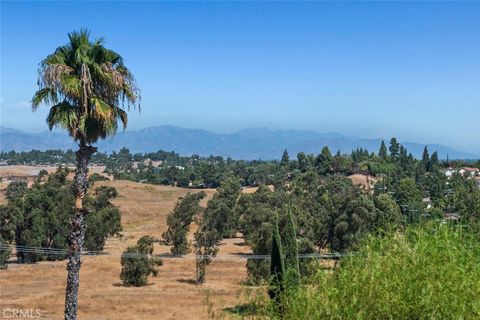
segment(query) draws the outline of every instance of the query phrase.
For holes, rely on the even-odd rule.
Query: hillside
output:
[[[173,208],[177,199],[190,190],[161,186],[155,186],[123,181],[96,183],[96,186],[105,185],[116,187],[120,195],[112,202],[120,207],[123,229],[122,238],[109,238],[104,250],[106,254],[99,256],[84,256],[80,276],[79,319],[204,319],[209,316],[205,300],[208,292],[216,312],[237,304],[242,281],[246,278],[245,260],[234,255],[238,253],[248,253],[250,249],[243,244],[243,239],[227,239],[221,242],[219,255],[229,255],[228,258],[213,261],[207,271],[207,282],[199,287],[191,283],[195,276],[195,263],[193,254],[186,259],[164,258],[157,277],[150,277],[147,286],[139,288],[122,286],[120,280],[120,254],[128,245],[132,245],[143,235],[152,235],[159,238],[166,229],[166,217]],[[65,268],[66,260],[65,261],[41,262],[32,265],[11,263],[7,270],[0,270],[0,301],[8,301],[11,308],[26,309],[42,309],[42,318],[59,319],[63,316],[66,272]],[[155,253],[169,253],[168,247],[156,245]],[[205,190],[210,198],[215,190]]]
[[[348,153],[355,148],[365,148],[371,152],[377,152],[382,139],[368,139],[343,135],[338,133],[321,133],[313,131],[291,130],[271,130],[267,128],[253,128],[241,130],[230,134],[221,134],[199,129],[188,129],[165,125],[147,128],[140,130],[131,130],[119,132],[117,136],[98,142],[99,150],[104,151],[116,151],[125,146],[133,152],[148,152],[160,150],[174,151],[182,155],[198,154],[203,156],[216,155],[246,160],[261,159],[269,160],[281,157],[283,150],[287,149],[291,155],[295,155],[299,152],[318,154],[323,146],[328,146],[333,153],[339,150],[343,153]],[[0,151],[28,151],[34,149],[75,149],[75,145],[65,133],[58,131],[33,134],[2,127],[0,131]],[[430,152],[437,151],[440,158],[461,159],[472,159],[479,158],[479,154],[459,150],[439,144],[427,144]],[[401,142],[416,157],[421,157],[424,145],[412,142]]]

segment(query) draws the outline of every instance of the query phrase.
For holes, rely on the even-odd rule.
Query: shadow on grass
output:
[[[235,246],[239,246],[244,247],[245,246],[249,246],[249,244],[245,242],[237,242],[239,243],[234,243]]]
[[[133,288],[138,288],[147,286],[151,286],[155,284],[154,282],[150,282],[144,285],[139,286],[131,285],[125,285],[121,282],[116,282],[112,284],[115,287]]]
[[[195,285],[197,284],[195,280],[196,279],[187,279],[189,278],[185,279],[183,278],[181,279],[177,279],[178,282],[183,283],[191,284]]]
[[[247,304],[242,304],[231,307],[224,308],[223,311],[243,317],[248,316],[253,316],[257,314],[259,310],[259,306],[257,304],[253,303],[245,303]]]

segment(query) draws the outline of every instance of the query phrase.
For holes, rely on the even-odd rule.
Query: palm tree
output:
[[[55,127],[60,127],[66,129],[72,138],[79,143],[79,149],[76,153],[76,171],[74,179],[73,191],[75,196],[75,208],[72,214],[70,225],[65,306],[65,320],[77,319],[77,304],[79,281],[79,274],[81,262],[80,255],[84,239],[84,217],[88,210],[83,207],[83,198],[87,191],[88,185],[88,166],[91,156],[98,150],[91,145],[98,140],[116,133],[119,121],[123,124],[124,130],[127,124],[127,111],[131,106],[136,107],[139,100],[139,93],[133,76],[123,63],[122,57],[115,52],[104,47],[104,39],[90,40],[89,31],[85,30],[68,33],[69,43],[59,47],[39,64],[39,78],[38,83],[39,89],[32,98],[32,108],[34,112],[42,104],[50,107],[47,122],[50,130]]]

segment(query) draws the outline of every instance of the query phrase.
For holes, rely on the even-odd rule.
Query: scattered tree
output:
[[[162,236],[164,244],[171,245],[171,252],[174,254],[187,254],[189,251],[189,244],[187,238],[189,228],[195,216],[201,212],[200,201],[206,197],[206,193],[202,192],[197,193],[188,193],[182,198],[178,200],[173,211],[168,215],[167,220],[168,229]]]
[[[163,264],[160,258],[152,256],[153,250],[153,244],[156,240],[150,236],[143,236],[137,241],[137,245],[128,247],[123,253],[121,259],[122,270],[120,276],[124,286],[135,286],[137,287],[147,285],[148,275],[158,276],[158,267]]]
[[[214,230],[208,229],[201,225],[194,235],[195,241],[194,245],[195,249],[196,257],[196,284],[204,284],[206,277],[206,269],[218,251],[217,244],[217,240],[218,236]]]

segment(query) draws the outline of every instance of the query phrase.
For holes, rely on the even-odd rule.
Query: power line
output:
[[[257,255],[245,253],[239,253],[215,255],[198,255],[192,254],[188,255],[174,254],[170,254],[166,253],[153,255],[140,253],[108,253],[101,251],[85,251],[80,254],[84,256],[102,256],[112,258],[122,257],[127,258],[136,258],[155,257],[165,259],[193,259],[191,260],[202,259],[229,260],[237,260],[241,259],[252,260],[269,260],[271,255]],[[69,253],[67,249],[43,247],[26,246],[9,244],[0,244],[0,251],[6,251],[15,249],[16,253],[26,253],[56,256],[65,256]],[[310,253],[308,254],[299,254],[298,258],[304,258],[332,260],[340,259],[342,257],[354,255],[356,253]]]

